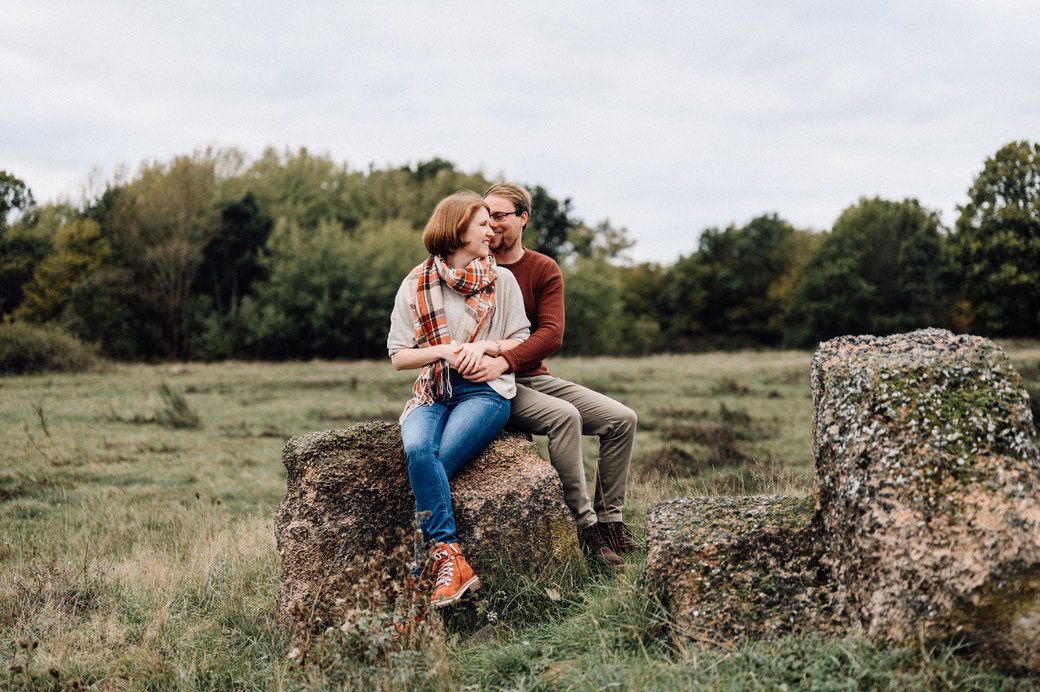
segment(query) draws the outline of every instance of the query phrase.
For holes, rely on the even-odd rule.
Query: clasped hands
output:
[[[489,342],[482,341],[459,344],[453,340],[446,346],[444,359],[466,379],[470,381],[479,383],[496,379],[508,370],[508,363],[503,357],[492,357],[484,354]]]

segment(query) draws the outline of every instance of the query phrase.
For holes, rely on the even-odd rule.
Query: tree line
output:
[[[358,170],[303,149],[294,152],[269,149],[253,160],[238,150],[208,150],[142,165],[133,177],[109,181],[102,192],[85,201],[36,204],[30,188],[12,172],[0,171],[0,311],[3,321],[54,325],[119,360],[262,358],[269,359],[382,357],[394,295],[402,276],[425,256],[419,235],[437,200],[459,189],[484,190],[491,182],[480,172],[466,172],[439,158],[406,166]],[[670,264],[632,263],[624,258],[632,242],[624,228],[577,218],[569,199],[554,197],[540,185],[530,184],[534,210],[523,243],[558,260],[565,276],[566,322],[564,352],[577,355],[627,355],[707,349],[770,346],[807,347],[840,334],[889,334],[932,325],[992,336],[1040,337],[1040,144],[1010,142],[986,160],[972,182],[952,229],[916,200],[858,199],[823,233],[798,229],[773,212],[743,224],[703,230],[696,251]]]

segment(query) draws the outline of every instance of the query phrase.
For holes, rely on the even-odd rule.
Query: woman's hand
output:
[[[455,357],[454,367],[460,374],[465,375],[475,370],[478,366],[484,354],[487,345],[484,341],[453,345]]]
[[[457,352],[459,348],[458,344],[453,340],[448,344],[436,346],[440,350],[439,357],[447,362],[449,366],[457,369]]]

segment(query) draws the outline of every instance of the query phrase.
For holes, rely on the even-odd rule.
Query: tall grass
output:
[[[312,638],[307,659],[289,655],[300,646],[300,632],[284,631],[272,619],[280,575],[271,517],[286,488],[280,450],[288,436],[370,419],[396,420],[413,378],[382,362],[258,364],[233,363],[118,367],[106,372],[0,377],[0,682],[12,689],[56,689],[87,685],[98,689],[273,690],[320,689],[665,689],[892,688],[1015,689],[1030,682],[999,674],[948,647],[891,649],[856,641],[801,638],[699,649],[670,640],[665,614],[641,589],[642,555],[631,556],[623,573],[598,572],[581,561],[554,566],[534,575],[485,574],[485,588],[463,604],[430,618],[422,635],[379,648],[388,628],[358,626]],[[549,364],[555,374],[598,387],[635,409],[641,418],[625,519],[642,535],[646,510],[659,501],[682,495],[775,492],[801,495],[811,489],[809,353],[766,352],[621,359],[558,359]],[[199,420],[196,426],[164,425],[157,412],[177,405],[160,390],[164,382]],[[1040,360],[1040,348],[1026,344],[1013,353],[1025,376]],[[590,471],[598,450],[590,438],[585,450]],[[368,611],[374,622],[385,612],[374,602]]]

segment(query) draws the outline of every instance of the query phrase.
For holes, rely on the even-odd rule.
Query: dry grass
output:
[[[587,633],[634,648],[625,679],[656,675],[690,681],[658,639],[656,617],[628,581],[572,570],[486,594],[475,612],[482,617],[495,610],[506,619],[497,626],[502,644],[469,643],[470,625],[459,619],[432,623],[421,643],[386,650],[376,664],[344,658],[342,643],[331,639],[315,649],[316,667],[300,666],[288,658],[294,638],[272,623],[279,568],[271,516],[285,489],[280,454],[285,437],[371,418],[396,419],[413,377],[382,362],[236,363],[120,367],[101,373],[0,377],[0,659],[22,671],[0,670],[0,682],[27,689],[85,683],[108,689],[311,689],[329,681],[333,664],[354,671],[340,679],[344,687],[447,687],[469,684],[532,687],[512,672],[548,660],[563,680],[577,680],[571,668],[591,665],[585,653],[558,651],[546,643],[538,654],[517,641],[571,637],[596,650]],[[752,352],[626,359],[559,359],[549,363],[555,375],[591,384],[602,383],[640,415],[627,517],[641,534],[645,510],[664,499],[691,494],[746,493],[805,494],[811,490],[809,354],[804,352]],[[159,392],[165,382],[198,417],[198,427],[166,427],[156,422],[156,412],[171,404]],[[1040,358],[1040,347],[1018,345],[1027,372]],[[430,673],[429,684],[401,674],[408,665]],[[486,679],[471,666],[499,666],[503,672]],[[597,451],[594,439],[587,442],[585,457],[591,472]],[[632,639],[626,631],[643,626],[648,632]]]

